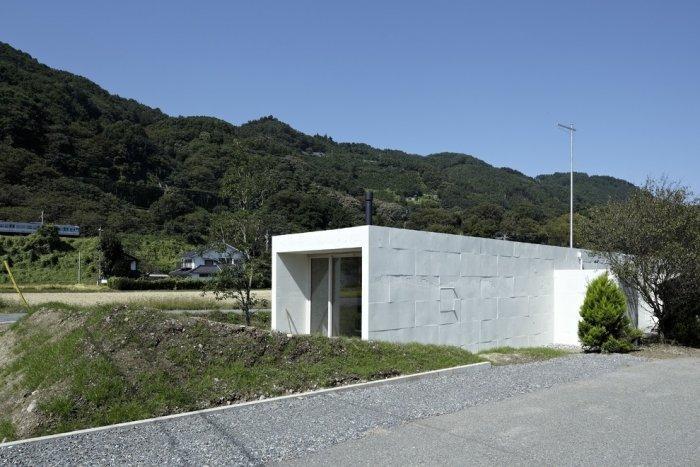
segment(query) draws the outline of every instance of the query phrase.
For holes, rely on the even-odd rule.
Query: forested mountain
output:
[[[218,213],[241,209],[275,212],[285,221],[280,230],[296,231],[362,224],[361,198],[365,189],[375,190],[377,224],[509,238],[557,244],[566,241],[566,214],[568,210],[568,174],[543,175],[533,178],[508,168],[497,168],[469,155],[448,153],[420,156],[353,143],[338,143],[326,136],[304,134],[269,116],[238,126],[210,117],[172,117],[134,101],[112,95],[87,79],[42,65],[26,54],[0,42],[0,219],[23,221],[36,220],[43,210],[48,221],[79,224],[88,235],[100,226],[123,232],[167,233],[181,235],[194,242],[204,241]],[[582,210],[604,201],[626,197],[635,186],[620,179],[575,173],[577,210]]]

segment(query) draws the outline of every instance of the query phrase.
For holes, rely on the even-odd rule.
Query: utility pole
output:
[[[81,252],[79,249],[78,254],[78,284],[82,283],[81,282]]]
[[[558,122],[557,126],[568,131],[569,132],[570,152],[570,240],[569,244],[570,248],[574,248],[573,237],[573,135],[576,130],[572,121],[569,126],[559,123]]]
[[[98,243],[98,251],[99,249],[98,258],[98,277],[97,284],[101,286],[102,274],[102,263],[103,253],[101,250],[101,241],[102,229],[101,225],[98,229],[99,238]]]

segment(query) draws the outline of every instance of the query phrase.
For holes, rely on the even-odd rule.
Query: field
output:
[[[30,292],[23,294],[31,306],[54,302],[58,302],[70,305],[81,306],[89,306],[109,304],[134,304],[161,309],[176,309],[193,310],[205,308],[215,309],[220,308],[231,308],[234,304],[233,300],[217,301],[212,294],[203,295],[201,291],[101,291],[97,292]],[[19,304],[20,300],[16,293],[0,293],[0,302]],[[270,298],[270,289],[261,289],[254,292],[256,296],[269,302]]]

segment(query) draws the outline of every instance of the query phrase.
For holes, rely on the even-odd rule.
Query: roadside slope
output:
[[[316,336],[294,336],[197,317],[175,316],[155,310],[129,306],[81,308],[52,304],[24,318],[0,336],[0,439],[17,439],[141,419],[328,387],[466,364],[481,361],[479,357],[457,348],[419,345],[403,345]]]
[[[604,379],[619,369],[641,364],[644,360],[627,355],[580,354],[536,363],[495,367],[481,371],[447,375],[437,378],[404,381],[400,383],[268,401],[204,413],[186,414],[180,417],[75,434],[0,447],[0,463],[35,465],[95,464],[108,465],[141,464],[248,465],[306,456],[343,442],[378,433],[386,433],[407,422],[459,411],[466,408],[492,407],[502,401],[516,400],[525,393],[549,394],[548,388],[594,378]]]

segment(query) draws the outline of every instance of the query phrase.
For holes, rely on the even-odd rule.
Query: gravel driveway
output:
[[[368,388],[238,407],[224,410],[8,446],[0,448],[0,464],[36,465],[41,464],[196,464],[256,464],[303,456],[346,441],[356,439],[367,433],[386,430],[408,422],[457,411],[545,389],[555,385],[590,378],[646,361],[629,355],[608,355],[581,354],[537,363],[499,367],[477,372]]]

